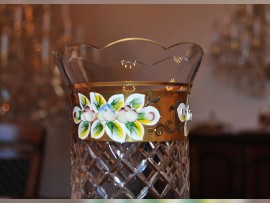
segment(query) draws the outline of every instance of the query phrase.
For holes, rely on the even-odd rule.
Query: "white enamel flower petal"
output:
[[[98,119],[101,121],[105,121],[105,117],[104,116],[105,112],[99,112],[98,115]]]
[[[90,92],[90,96],[91,104],[90,106],[92,110],[93,110],[97,113],[100,108],[105,104],[106,104],[106,101],[102,95],[98,93],[94,92]]]
[[[124,106],[124,95],[122,94],[118,94],[111,96],[108,101],[108,103],[114,111],[118,111],[120,109]]]
[[[187,106],[186,115],[186,119],[187,121],[191,121],[192,119],[192,114],[191,110],[189,106]]]
[[[98,139],[102,137],[104,135],[105,129],[106,125],[105,127],[106,122],[100,122],[99,120],[95,120],[91,127],[91,138]]]
[[[134,110],[130,110],[125,112],[125,117],[128,123],[129,122],[135,122],[136,121],[138,117],[138,113]]]
[[[116,113],[115,112],[110,105],[106,103],[106,104],[103,105],[98,111],[98,116],[99,120],[104,121],[102,120],[107,121],[114,121],[116,117]]]
[[[125,103],[125,105],[129,105],[132,109],[137,111],[138,112],[143,108],[145,101],[145,96],[146,95],[142,94],[134,93],[136,94],[131,94],[127,99]]]
[[[134,122],[130,122],[126,123],[127,133],[127,135],[131,138],[136,141],[140,141],[143,140],[144,134],[144,128],[142,124],[140,122],[136,121]]]
[[[95,119],[95,112],[92,110],[90,110],[83,113],[83,114],[86,121],[91,122]]]
[[[84,111],[81,115],[81,120],[85,122],[87,121],[85,116],[85,112]]]
[[[158,123],[159,120],[161,116],[160,115],[159,110],[152,106],[149,106],[142,108],[143,109],[139,112],[138,117],[138,121],[144,125],[151,126],[152,126]]]
[[[91,126],[89,122],[85,122],[83,121],[79,124],[78,131],[78,135],[80,139],[86,139],[88,137],[90,130],[90,128]]]
[[[183,103],[182,103],[178,106],[177,110],[178,116],[181,122],[185,122],[186,120],[186,105]]]
[[[105,130],[108,136],[114,141],[122,143],[125,141],[126,135],[126,128],[124,124],[119,122],[120,121],[110,121],[106,123],[106,125]]]
[[[106,121],[114,121],[116,117],[116,113],[113,111],[107,110],[109,111],[104,112],[104,117]]]
[[[81,116],[82,112],[80,108],[76,106],[73,108],[72,117],[73,115],[73,120],[75,124],[79,124],[81,121]]]
[[[125,111],[127,111],[132,110],[130,105],[126,105],[123,107]]]
[[[120,110],[119,112],[118,110],[117,116],[117,120],[121,122],[122,123],[126,123],[127,121],[125,114],[127,112],[124,110]]]
[[[87,97],[82,94],[78,93],[80,106],[81,106],[81,109],[84,109],[85,107],[90,105],[90,103]]]

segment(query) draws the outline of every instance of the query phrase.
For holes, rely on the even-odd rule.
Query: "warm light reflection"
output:
[[[7,103],[3,103],[1,107],[2,111],[4,112],[8,112],[10,108],[9,104]]]
[[[173,89],[173,87],[171,86],[167,86],[166,85],[165,90],[170,91],[174,90]],[[173,78],[169,80],[169,82],[174,83],[175,81],[175,79]]]
[[[132,84],[128,84],[123,86],[123,91],[126,92],[134,92],[136,90],[136,86]],[[128,82],[127,80],[126,82]]]
[[[175,62],[179,64],[179,62],[180,64],[183,59],[182,57],[173,56],[175,57],[173,57]]]
[[[130,69],[136,66],[136,61],[133,62],[128,60],[121,60],[121,65],[125,67],[126,68],[130,68]]]

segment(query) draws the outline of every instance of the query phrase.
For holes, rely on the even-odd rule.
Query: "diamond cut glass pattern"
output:
[[[189,198],[189,164],[188,137],[180,141],[167,142],[145,143],[141,142],[135,143],[125,143],[123,144],[112,142],[88,141],[78,140],[72,143],[71,151],[72,157],[72,198]]]

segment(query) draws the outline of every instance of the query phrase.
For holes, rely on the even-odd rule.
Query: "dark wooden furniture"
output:
[[[33,126],[22,126],[10,124],[0,124],[0,198],[36,198],[39,184],[39,180],[41,169],[42,164],[43,152],[45,140],[45,130],[41,128]]]
[[[208,135],[201,135],[196,133],[190,133],[190,148],[191,198],[243,198],[247,199],[256,198],[270,198],[270,133],[262,132],[249,132],[251,131],[234,134]]]

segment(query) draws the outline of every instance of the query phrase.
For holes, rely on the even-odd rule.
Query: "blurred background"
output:
[[[71,134],[69,127],[70,117],[67,90],[55,65],[51,55],[51,50],[59,50],[66,42],[83,41],[101,48],[114,40],[129,37],[139,37],[152,39],[167,47],[179,42],[196,42],[205,50],[206,56],[194,82],[190,100],[193,116],[190,137],[191,183],[191,198],[270,198],[270,174],[270,136],[268,132],[270,124],[270,93],[269,89],[270,73],[270,5],[206,5],[116,5],[7,5],[1,4],[0,10],[0,122],[23,126],[35,126],[44,130],[45,138],[40,138],[37,153],[40,158],[38,164],[40,171],[37,175],[35,197],[44,198],[70,198],[70,154],[69,150]],[[4,127],[2,132],[14,131]]]

